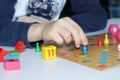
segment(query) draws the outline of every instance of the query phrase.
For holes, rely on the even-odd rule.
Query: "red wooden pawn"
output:
[[[23,52],[26,48],[26,46],[23,41],[18,41],[16,45],[14,46],[15,50],[19,52],[19,53]]]
[[[102,36],[98,36],[98,40],[97,45],[100,47],[104,46],[103,45]]]

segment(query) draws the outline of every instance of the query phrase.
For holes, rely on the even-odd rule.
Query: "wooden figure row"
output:
[[[4,69],[7,70],[20,70],[20,53],[24,51],[26,47],[27,46],[25,46],[23,41],[18,41],[16,45],[14,46],[15,50],[11,51],[7,51],[2,48],[0,48],[0,62],[4,62]]]
[[[104,46],[102,45],[106,46],[107,44],[107,47],[110,43],[110,41],[108,37],[108,34],[105,34],[104,40],[103,42],[102,35],[99,35],[98,38],[97,45],[100,47]]]

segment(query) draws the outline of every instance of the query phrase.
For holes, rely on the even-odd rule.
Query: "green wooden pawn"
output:
[[[35,52],[41,52],[39,45],[39,42],[36,42],[36,47]]]

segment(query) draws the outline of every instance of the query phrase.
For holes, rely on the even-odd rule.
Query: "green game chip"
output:
[[[118,58],[117,61],[120,62],[120,58]]]
[[[75,50],[71,48],[72,49],[67,50],[71,52]]]
[[[11,53],[9,54],[15,54],[19,55],[19,52],[14,50],[9,52]]]
[[[95,46],[97,44],[91,44],[88,46]]]
[[[81,62],[86,63],[91,62],[92,61],[86,59]]]
[[[94,40],[94,38],[88,38],[88,40]]]

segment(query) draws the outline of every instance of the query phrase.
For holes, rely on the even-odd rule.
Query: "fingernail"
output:
[[[79,48],[80,46],[80,44],[77,44],[76,47]]]
[[[88,40],[84,40],[83,44],[86,45],[88,44]]]

